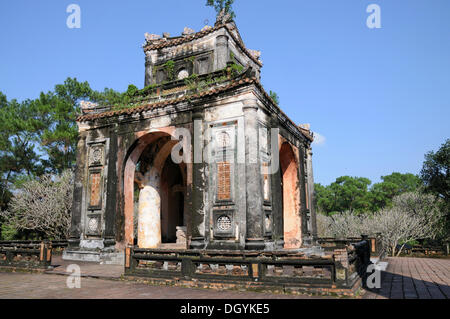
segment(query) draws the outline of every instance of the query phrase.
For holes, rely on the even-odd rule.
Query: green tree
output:
[[[445,143],[441,145],[440,149],[436,152],[431,151],[425,155],[425,160],[420,175],[425,185],[426,190],[435,194],[444,199],[446,203],[450,203],[450,139],[447,139]]]
[[[36,151],[37,133],[42,128],[42,124],[36,117],[36,110],[31,101],[27,100],[21,103],[16,100],[7,101],[4,95],[0,92],[0,193],[0,208],[4,210],[11,196],[11,192],[14,183],[26,176],[31,177],[41,174],[43,171],[39,156]]]
[[[214,8],[217,13],[218,14],[222,12],[222,10],[225,10],[225,14],[229,14],[232,20],[236,17],[236,16],[233,10],[232,11],[232,6],[234,2],[234,0],[207,0],[206,6],[210,6]]]
[[[349,211],[350,213],[355,212],[359,213],[367,210],[370,206],[368,192],[368,188],[371,182],[368,178],[344,176],[336,179],[336,181],[325,187],[319,184],[316,184],[316,198],[318,210],[322,211],[328,214],[334,212],[340,212]]]
[[[46,158],[43,159],[44,166],[51,172],[56,173],[60,173],[66,169],[71,168],[74,164],[75,160],[76,142],[78,134],[76,119],[80,112],[78,104],[81,100],[89,100],[94,93],[87,82],[80,83],[75,79],[69,78],[62,84],[56,85],[54,92],[41,93],[39,98],[35,102],[39,113],[40,119],[44,124],[44,128],[41,132],[40,137],[40,143],[43,150],[46,154]]]
[[[369,196],[370,198],[370,210],[374,212],[379,210],[383,208],[391,206],[393,198],[398,195],[409,192],[413,192],[419,189],[423,186],[421,179],[417,176],[409,173],[403,174],[395,172],[390,175],[384,176],[381,177],[382,181],[381,183],[376,183],[371,187]]]
[[[130,86],[128,91],[124,93],[119,93],[111,89],[106,88],[103,92],[92,90],[88,82],[80,82],[75,78],[68,77],[63,84],[56,85],[54,90],[47,93],[41,93],[39,98],[33,102],[37,111],[37,115],[42,124],[43,129],[40,131],[39,140],[41,147],[45,154],[45,158],[42,159],[43,165],[48,173],[62,173],[64,170],[72,168],[75,163],[78,128],[75,120],[80,113],[79,103],[84,100],[105,105],[110,105],[121,104],[130,102],[130,94],[135,94],[136,90],[135,86]]]
[[[425,185],[425,190],[443,199],[443,203],[441,206],[442,211],[446,214],[444,230],[440,239],[448,240],[450,237],[450,166],[450,139],[447,139],[445,143],[441,145],[440,149],[436,152],[431,151],[425,155],[425,160],[420,174],[421,178]]]

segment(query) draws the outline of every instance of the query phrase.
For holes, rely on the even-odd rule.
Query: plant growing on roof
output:
[[[166,68],[168,78],[170,81],[174,80],[175,74],[174,70],[175,66],[175,62],[173,60],[169,60],[164,64],[165,70]]]
[[[224,14],[229,14],[231,19],[234,19],[236,16],[232,8],[232,6],[234,2],[234,0],[207,0],[206,6],[210,6],[214,8],[218,15],[224,10]]]

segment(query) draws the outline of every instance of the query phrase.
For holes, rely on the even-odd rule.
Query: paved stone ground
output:
[[[132,282],[108,280],[91,278],[81,278],[81,289],[71,289],[67,287],[66,282],[69,277],[60,275],[40,274],[10,273],[0,273],[0,299],[45,299],[49,298],[54,299],[187,299],[287,299],[301,299],[312,298],[307,296],[296,296],[234,291],[219,291],[208,289],[197,289],[173,287],[162,287]]]
[[[5,273],[0,273],[0,299],[13,298],[52,298],[57,299],[61,298],[82,299],[86,298],[123,299],[289,299],[296,298],[301,299],[314,298],[306,295],[301,296],[231,291],[220,291],[209,289],[195,289],[175,287],[166,287],[152,286],[136,282],[118,281],[122,271],[122,266],[101,265],[86,263],[78,263],[83,274],[101,278],[82,277],[80,289],[69,289],[66,284],[67,277],[62,275],[65,271],[67,263],[55,257],[54,264],[59,266],[51,274]],[[443,299],[450,298],[450,259],[400,258],[388,258],[389,265],[386,271],[382,275],[382,288],[372,292],[368,292],[362,297],[370,299],[397,299],[410,298]],[[117,279],[113,280],[101,279],[102,276]]]
[[[382,280],[381,289],[366,293],[365,298],[374,299],[450,299],[450,259],[413,258],[405,257],[401,258],[388,258],[389,265],[385,272],[382,273]]]
[[[52,259],[52,265],[54,269],[50,271],[46,271],[46,273],[57,274],[69,274],[66,270],[69,265],[74,264],[80,266],[81,275],[100,278],[112,278],[119,279],[124,272],[124,267],[120,265],[103,265],[95,263],[85,262],[64,261],[60,255],[54,255]]]

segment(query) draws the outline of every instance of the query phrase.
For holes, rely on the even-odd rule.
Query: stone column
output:
[[[219,35],[216,39],[216,70],[220,70],[226,68],[227,64],[229,60],[228,39],[228,36],[224,35]]]
[[[87,163],[86,152],[86,136],[84,135],[79,137],[77,145],[76,166],[75,170],[74,183],[74,191],[72,209],[71,222],[69,244],[70,247],[75,247],[79,245],[81,233],[81,222],[83,207],[83,186],[85,183],[84,173],[86,168]]]
[[[258,107],[256,99],[244,100],[243,113],[244,111],[245,151],[246,162],[245,166],[246,174],[246,203],[247,201],[246,217],[247,229],[246,248],[253,250],[265,249],[264,238],[263,215],[263,192],[261,170],[261,166],[259,157],[258,128],[258,122],[257,113]]]
[[[279,122],[277,114],[275,112],[271,114],[271,128],[278,129],[270,133],[271,141],[271,155],[273,168],[271,177],[272,197],[273,218],[273,222],[274,238],[276,242],[277,248],[283,249],[284,245],[284,233],[283,210],[281,187],[282,178],[280,162],[279,135]],[[275,137],[271,134],[276,134]]]
[[[160,174],[153,167],[144,175],[144,187],[140,190],[139,201],[138,237],[138,248],[158,248],[161,243],[161,209],[160,186]]]
[[[193,111],[192,120],[194,122],[193,129],[193,138],[192,140],[193,144],[192,187],[191,232],[190,247],[193,249],[203,249],[205,246],[205,213],[204,208],[205,204],[204,202],[205,180],[205,164],[203,160],[203,134],[204,112],[200,106]]]
[[[154,80],[152,74],[153,70],[152,63],[151,55],[150,57],[149,53],[146,53],[145,60],[145,78],[144,87],[148,86],[148,85],[152,84],[152,79],[154,83]]]
[[[110,130],[110,136],[108,160],[107,168],[108,170],[106,202],[105,217],[105,230],[104,234],[105,242],[105,246],[110,246],[115,244],[115,230],[116,210],[117,190],[118,180],[117,178],[116,165],[118,157],[118,147],[117,130],[116,125]]]
[[[307,169],[308,171],[307,162],[307,150],[304,145],[301,145],[299,149],[300,153],[299,160],[299,173],[300,195],[300,206],[301,226],[302,242],[302,246],[308,246],[310,243],[310,235],[308,229],[308,223],[309,215],[308,210],[309,208],[307,204],[309,202],[308,191],[309,193],[308,184],[308,176]]]
[[[314,179],[313,175],[312,156],[313,155],[311,147],[310,146],[307,150],[307,167],[308,173],[307,171],[308,179],[308,191],[309,199],[308,199],[310,204],[309,207],[309,213],[310,227],[309,231],[311,232],[312,240],[315,242],[317,239],[317,233],[316,214],[314,206]]]

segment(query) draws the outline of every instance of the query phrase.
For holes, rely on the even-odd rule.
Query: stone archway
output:
[[[284,249],[296,249],[301,247],[301,229],[300,204],[300,197],[298,173],[298,165],[292,148],[289,143],[286,142],[281,145],[280,152],[280,162],[282,178],[281,187],[282,185],[282,198],[284,234]]]
[[[138,224],[138,246],[141,248],[156,248],[160,246],[162,242],[161,229],[161,212],[162,207],[161,188],[161,179],[164,168],[173,148],[179,141],[171,139],[175,130],[172,126],[167,128],[153,131],[140,137],[137,141],[126,162],[124,173],[124,190],[125,240],[127,245],[134,245],[134,185],[136,181],[139,185]],[[179,164],[179,169],[181,170],[182,182],[181,188],[185,189],[186,181],[186,164]],[[147,166],[139,168],[142,173],[135,171],[145,153],[150,153],[150,157],[142,164]],[[183,210],[186,205],[184,199]]]

